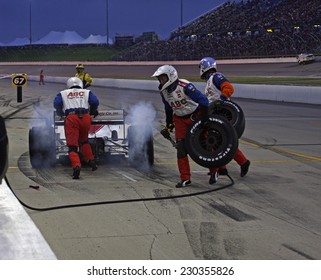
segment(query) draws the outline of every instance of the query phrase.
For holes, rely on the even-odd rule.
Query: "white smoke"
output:
[[[53,125],[53,115],[54,109],[52,105],[53,104],[46,104],[39,100],[35,103],[34,102],[32,115],[29,122],[29,126],[30,128],[36,126],[44,126]]]
[[[152,160],[153,161],[154,156],[153,145],[153,124],[156,117],[156,111],[152,104],[144,102],[139,102],[130,108],[128,114],[126,118],[130,124],[128,131],[129,143],[129,162],[137,167],[147,170],[150,166]]]
[[[156,117],[156,111],[152,104],[151,103],[143,102],[143,101],[136,104],[130,108],[127,116],[126,117],[128,121],[132,124],[137,125],[144,125],[148,124],[152,126],[154,121]]]
[[[39,99],[37,103],[36,101],[33,106],[32,116],[29,121],[29,148],[30,161],[34,167],[48,167],[54,164],[56,155],[55,152],[54,131],[53,122],[53,107],[45,102],[40,102]]]

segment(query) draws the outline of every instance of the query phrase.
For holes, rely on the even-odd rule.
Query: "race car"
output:
[[[312,54],[302,53],[296,56],[298,64],[302,65],[305,64],[311,63],[315,61],[315,57],[314,54]]]
[[[92,118],[92,122],[88,137],[88,140],[92,148],[97,163],[105,160],[107,156],[119,155],[124,156],[132,164],[136,166],[141,166],[147,164],[150,166],[154,164],[154,153],[152,128],[150,125],[138,124],[132,124],[126,123],[126,112],[123,110],[107,110],[105,111],[100,111],[96,117]],[[32,127],[29,131],[29,150],[30,162],[33,168],[37,168],[53,166],[58,162],[64,162],[68,157],[68,152],[69,148],[66,144],[66,140],[64,130],[64,117],[58,116],[54,111],[53,124],[49,124],[41,126]]]

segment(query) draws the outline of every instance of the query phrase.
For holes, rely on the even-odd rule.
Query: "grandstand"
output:
[[[188,24],[172,32],[169,40],[153,42],[144,42],[133,46],[114,58],[114,60],[138,61],[177,60],[197,60],[205,56],[213,56],[217,58],[242,58],[288,56],[293,56],[305,52],[317,54],[321,54],[321,9],[320,0],[249,0],[238,2],[228,2],[196,19]]]
[[[49,60],[116,61],[166,61],[197,60],[205,56],[213,56],[220,59],[271,57],[280,57],[295,56],[300,53],[312,53],[316,55],[321,55],[321,9],[320,0],[244,0],[240,2],[229,1],[172,32],[168,40],[158,40],[157,35],[152,32],[147,34],[149,39],[151,34],[153,39],[143,40],[136,40],[130,38],[130,46],[114,45],[61,45],[39,46],[33,45],[17,47],[0,47],[0,61],[44,61]]]

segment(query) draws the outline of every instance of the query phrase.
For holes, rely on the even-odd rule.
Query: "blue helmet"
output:
[[[205,78],[204,74],[209,70],[212,69],[214,69],[215,72],[216,70],[216,60],[214,58],[210,57],[206,57],[202,59],[201,60],[199,64],[200,72],[200,76],[202,79],[206,79]]]

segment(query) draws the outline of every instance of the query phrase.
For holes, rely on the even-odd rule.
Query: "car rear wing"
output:
[[[124,110],[107,110],[103,111],[99,111],[99,113],[96,117],[92,117],[92,125],[111,125],[124,124],[125,122],[125,116],[126,114]],[[64,123],[65,116],[61,116],[63,117],[57,115],[56,111],[54,111],[54,123],[56,126],[59,125],[63,125]]]

